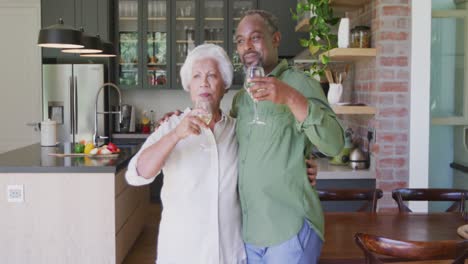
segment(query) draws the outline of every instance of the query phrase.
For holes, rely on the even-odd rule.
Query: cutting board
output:
[[[119,153],[111,154],[99,154],[93,155],[81,153],[51,153],[47,154],[50,156],[61,157],[80,157],[99,158],[113,158],[118,157]]]

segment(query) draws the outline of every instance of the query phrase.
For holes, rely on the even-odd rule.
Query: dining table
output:
[[[359,232],[381,236],[401,240],[425,241],[444,240],[463,240],[457,233],[457,228],[468,223],[468,219],[460,213],[409,213],[387,212],[372,213],[362,212],[331,212],[325,214],[325,241],[323,245],[319,264],[335,263],[344,263],[348,264],[357,263],[365,263],[363,251],[355,244],[354,235]]]

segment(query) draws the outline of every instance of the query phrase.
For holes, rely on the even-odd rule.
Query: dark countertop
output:
[[[49,156],[49,153],[64,153],[64,149],[70,150],[70,144],[65,145],[61,144],[55,147],[41,147],[39,143],[0,154],[0,173],[89,173],[107,173],[105,172],[115,173],[126,167],[129,161],[136,153],[142,144],[119,146],[121,151],[118,157],[114,158],[109,158],[69,157],[59,157]]]

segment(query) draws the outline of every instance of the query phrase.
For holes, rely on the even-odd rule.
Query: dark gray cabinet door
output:
[[[65,24],[77,28],[83,27],[86,33],[92,35],[100,35],[101,39],[109,42],[110,31],[109,27],[110,15],[109,0],[41,0],[41,27],[46,27],[58,23],[59,18],[63,19]],[[42,57],[45,59],[59,59],[65,61],[73,61],[80,58],[79,55],[73,54],[67,54],[63,53],[58,49],[42,48]]]
[[[274,0],[274,5],[271,0],[258,0],[258,5],[259,9],[263,9],[272,13],[278,17],[280,30],[282,37],[281,43],[279,49],[279,56],[284,57],[292,57],[296,56],[299,52],[305,49],[299,45],[299,38],[307,38],[307,33],[295,32],[295,27],[298,21],[294,21],[291,17],[290,9],[296,10],[295,9],[298,0]]]

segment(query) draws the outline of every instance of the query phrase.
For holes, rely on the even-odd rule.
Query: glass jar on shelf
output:
[[[356,26],[355,28],[351,30],[351,48],[370,48],[370,36],[371,32],[370,31],[370,27],[366,26]]]

